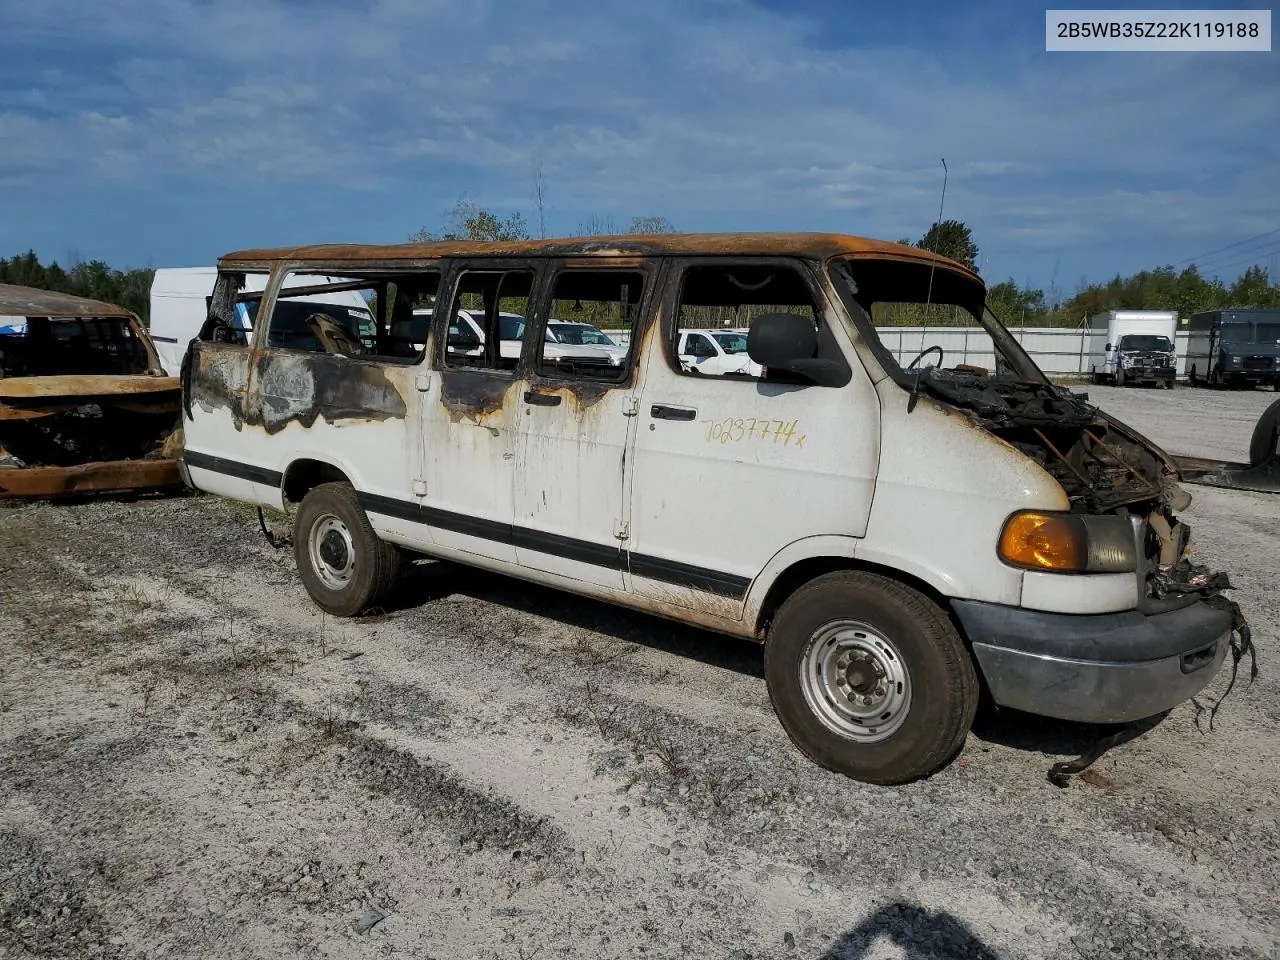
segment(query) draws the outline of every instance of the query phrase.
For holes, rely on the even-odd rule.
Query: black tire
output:
[[[1175,377],[1170,377],[1166,379],[1164,384],[1165,388],[1171,390],[1175,388]]]
[[[1123,388],[1126,384],[1126,380],[1123,368],[1118,367],[1115,376],[1115,383],[1117,387]]]
[[[765,651],[765,675],[770,698],[779,720],[796,747],[817,764],[857,780],[884,785],[905,783],[936,771],[958,753],[973,721],[979,698],[978,680],[970,654],[945,612],[920,592],[896,580],[866,572],[844,571],[823,575],[800,588],[782,604],[770,628]],[[839,628],[840,636],[888,641],[899,662],[890,657],[883,662],[905,674],[908,698],[898,717],[887,722],[900,724],[886,735],[864,726],[859,737],[839,732],[809,704],[821,682],[805,679],[808,661],[817,677],[823,676],[810,649],[833,649],[829,637]],[[828,661],[841,681],[854,683],[854,675],[837,660]],[[851,688],[846,700],[858,707]],[[873,672],[866,682],[883,683]],[[826,700],[837,711],[841,708],[828,696]],[[867,738],[878,735],[885,738],[872,742]]]
[[[354,616],[384,599],[395,585],[399,571],[400,553],[397,547],[380,539],[373,530],[353,488],[347,482],[329,482],[315,487],[306,494],[297,512],[294,527],[294,554],[299,573],[308,593],[316,604],[328,613],[342,617]],[[317,556],[313,558],[313,534],[317,540]],[[320,548],[325,546],[330,552],[321,557]],[[316,529],[323,524],[328,532]]]
[[[1280,399],[1272,403],[1263,413],[1256,425],[1252,435],[1250,446],[1250,465],[1255,467],[1280,454]]]

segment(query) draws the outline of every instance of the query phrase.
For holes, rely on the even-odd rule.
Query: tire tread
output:
[[[971,656],[948,616],[936,603],[913,587],[887,576],[865,571],[840,571],[819,577],[796,590],[783,604],[771,628],[765,652],[767,678],[775,676],[770,660],[780,652],[772,642],[775,630],[786,630],[789,618],[821,594],[842,590],[874,591],[900,608],[909,619],[920,626],[925,639],[941,657],[944,666],[946,712],[932,739],[932,746],[912,762],[899,763],[876,774],[854,773],[816,752],[788,722],[783,710],[778,709],[778,693],[769,682],[770,698],[786,732],[796,747],[820,765],[864,781],[888,785],[904,783],[932,773],[947,763],[962,747],[975,715],[979,696],[979,683]]]
[[[378,604],[390,594],[398,579],[401,557],[399,548],[381,539],[373,529],[352,485],[344,481],[331,481],[312,488],[304,498],[298,512],[294,539],[296,561],[305,586],[315,602],[332,615],[350,617]],[[353,537],[358,538],[357,547],[367,565],[368,575],[357,572],[358,580],[354,592],[340,603],[324,603],[312,585],[316,582],[307,553],[307,531],[302,528],[304,519],[326,500],[339,501],[327,507],[337,513],[344,507]]]

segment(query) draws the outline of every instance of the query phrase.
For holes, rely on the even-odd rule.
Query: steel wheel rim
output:
[[[312,526],[308,541],[308,552],[312,568],[325,586],[333,590],[342,590],[349,584],[354,573],[355,559],[355,547],[350,531],[341,519],[333,515],[325,515],[318,519]]]
[[[814,632],[801,658],[801,687],[809,708],[825,727],[840,736],[861,743],[881,742],[896,733],[910,712],[911,684],[906,665],[898,648],[878,630],[861,621],[842,620],[831,622]]]

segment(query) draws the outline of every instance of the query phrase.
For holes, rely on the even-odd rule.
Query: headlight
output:
[[[1080,573],[1114,573],[1131,572],[1136,569],[1136,553],[1133,531],[1125,519],[1114,516],[1091,516],[1054,512],[1021,511],[1010,516],[1004,525],[999,542],[999,555],[1006,562],[1025,569]]]

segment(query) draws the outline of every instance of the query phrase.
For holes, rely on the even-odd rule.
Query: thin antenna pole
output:
[[[940,227],[942,219],[945,202],[945,196],[949,172],[944,157],[940,160],[944,170],[944,178],[941,195],[938,217],[934,227]],[[929,280],[926,302],[926,315],[928,307],[931,303],[932,286],[934,277],[934,271],[936,267],[936,262],[931,262],[931,266]],[[935,232],[935,244],[938,236]],[[937,254],[936,250],[930,252]]]
[[[936,266],[936,261],[931,261],[924,315],[922,319],[921,340],[921,347],[923,351],[925,338],[925,329],[928,325],[928,310],[931,303],[932,288]],[[941,195],[938,218],[935,224],[935,229],[941,225],[945,201],[945,195],[949,171],[945,162],[945,158],[940,158],[944,171],[944,178]],[[938,236],[935,231],[935,245]],[[930,252],[937,254],[936,249]]]

